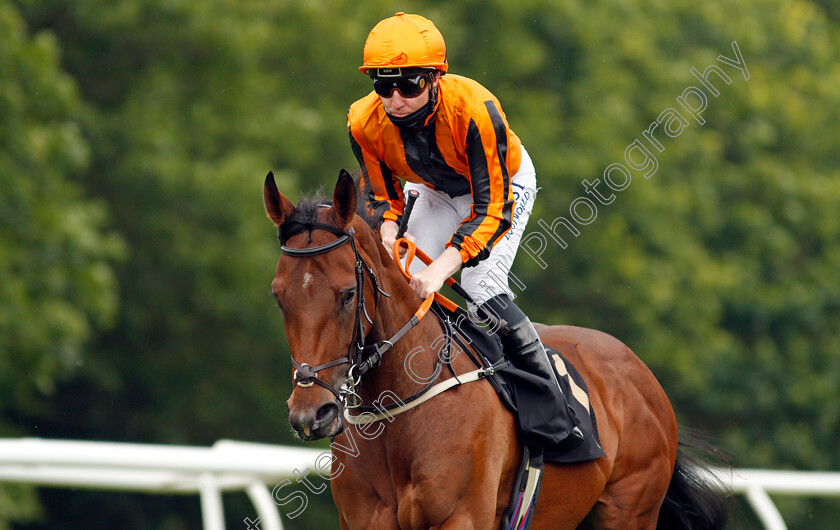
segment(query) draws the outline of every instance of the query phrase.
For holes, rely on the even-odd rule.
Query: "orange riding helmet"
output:
[[[431,21],[419,15],[398,12],[395,16],[382,20],[371,30],[364,47],[364,64],[358,69],[365,74],[370,69],[423,67],[434,68],[443,72],[447,72],[446,46],[442,35]]]

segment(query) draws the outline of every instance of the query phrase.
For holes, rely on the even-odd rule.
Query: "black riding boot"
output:
[[[507,327],[507,335],[501,337],[504,348],[517,367],[553,382],[559,387],[560,385],[550,359],[533,325],[527,317],[523,320]]]
[[[560,389],[560,393],[565,398],[562,388],[558,380],[551,360],[530,320],[506,295],[498,295],[480,306],[478,310],[491,319],[501,319],[499,333],[506,353],[516,367],[552,382]],[[583,440],[583,432],[575,425],[570,434],[570,438],[577,438],[579,442]],[[566,406],[570,415],[575,416],[568,404]]]

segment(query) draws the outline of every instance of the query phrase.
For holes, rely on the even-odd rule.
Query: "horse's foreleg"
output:
[[[348,467],[341,474],[332,481],[332,492],[339,514],[341,530],[350,530],[374,528],[379,529],[395,530],[400,528],[394,503],[389,505],[384,501],[377,490],[368,483],[360,480],[352,472],[352,468]],[[346,461],[351,465],[351,461]]]
[[[466,487],[457,487],[461,481],[452,477],[450,472],[449,476],[439,476],[436,480],[413,485],[400,500],[398,512],[400,528],[409,529],[431,528],[436,529],[478,529],[491,528],[494,522],[496,506],[494,490],[486,486],[490,481],[477,481]]]

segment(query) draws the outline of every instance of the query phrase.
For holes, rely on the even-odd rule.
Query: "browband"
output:
[[[350,240],[355,232],[353,228],[349,228],[346,232],[335,227],[319,223],[314,223],[309,229],[320,229],[328,231],[338,236],[338,239],[329,243],[319,246],[299,249],[285,246],[282,243],[284,239],[281,226],[278,230],[278,239],[281,239],[281,249],[284,254],[294,257],[314,256],[328,252],[342,245]]]
[[[336,240],[326,244],[315,247],[305,248],[301,249],[288,247],[283,245],[281,249],[285,255],[296,257],[319,255],[330,251],[342,245],[351,239],[351,234],[344,234]]]

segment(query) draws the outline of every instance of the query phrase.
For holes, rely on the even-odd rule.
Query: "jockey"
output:
[[[448,73],[445,40],[432,22],[420,16],[401,12],[378,23],[369,34],[364,49],[364,64],[359,69],[372,78],[374,91],[352,104],[347,115],[351,146],[362,169],[362,181],[367,211],[382,221],[379,232],[383,243],[389,250],[393,247],[404,206],[404,191],[417,190],[418,194],[405,237],[435,260],[426,267],[415,259],[410,286],[424,299],[441,288],[446,279],[462,268],[461,285],[474,301],[469,307],[473,314],[498,316],[508,324],[500,333],[506,352],[518,367],[558,384],[549,358],[530,320],[513,302],[508,276],[537,192],[535,170],[529,156],[507,122],[498,99],[476,81]],[[583,437],[575,426],[574,436]],[[400,179],[407,181],[403,191]]]

